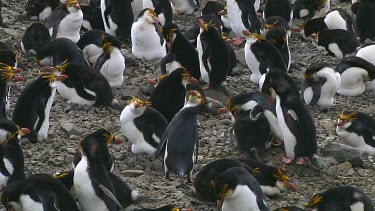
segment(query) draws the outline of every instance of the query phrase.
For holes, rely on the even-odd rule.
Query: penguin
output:
[[[355,56],[361,58],[374,65],[375,65],[375,60],[373,56],[372,56],[375,51],[375,45],[368,45],[363,47],[358,50]]]
[[[143,4],[143,0],[139,1],[131,1],[131,4],[133,12],[134,18],[138,17],[139,13],[144,9]]]
[[[178,175],[178,176],[183,184],[184,176],[187,175],[187,182],[191,184],[191,178],[194,165],[198,158],[199,146],[197,116],[199,112],[199,107],[205,103],[201,93],[195,90],[190,90],[186,97],[186,102],[184,106],[173,118],[165,130],[160,140],[158,148],[155,154],[157,158],[165,144],[164,164],[165,174],[165,178],[169,180],[169,173],[172,172]]]
[[[14,210],[33,211],[38,210],[45,211],[50,210],[73,211],[78,211],[80,210],[74,199],[67,188],[59,181],[51,176],[47,174],[34,174],[25,179],[14,182],[8,185],[4,191],[1,196],[1,201],[5,207],[9,210]]]
[[[316,130],[313,118],[311,116],[307,107],[300,97],[298,90],[294,82],[285,72],[275,69],[274,69],[266,74],[265,80],[269,83],[270,87],[269,91],[271,92],[270,103],[276,108],[276,114],[284,139],[284,145],[287,157],[288,158],[283,157],[282,161],[286,163],[290,163],[295,159],[297,164],[303,164],[306,158],[310,159],[311,163],[319,170],[320,166],[317,160],[317,153]]]
[[[284,28],[280,27],[274,27],[267,30],[267,31],[265,35],[266,39],[270,41],[278,49],[284,60],[286,66],[286,70],[289,71],[291,63],[291,58],[289,46],[289,37],[286,30]]]
[[[358,2],[356,13],[355,11],[356,17],[356,22],[358,33],[359,39],[361,43],[365,42],[368,39],[372,41],[374,40],[375,34],[375,29],[374,31],[375,23],[375,15],[373,12],[375,9],[375,4],[371,3],[360,2],[359,4]]]
[[[271,16],[267,18],[266,18],[264,23],[263,24],[261,31],[261,35],[263,35],[264,36],[268,30],[274,28],[278,27],[283,28],[287,33],[289,38],[291,35],[291,29],[287,21],[283,18],[279,16]]]
[[[66,38],[60,38],[53,40],[46,44],[41,50],[37,52],[36,59],[36,63],[43,66],[51,66],[58,65],[62,63],[66,60],[68,60],[70,64],[78,64],[82,65],[86,63],[86,62],[83,55],[77,45],[72,41]]]
[[[179,208],[173,205],[169,204],[170,205],[166,205],[156,208],[149,208],[135,209],[132,211],[192,211],[192,209],[190,208]]]
[[[105,30],[109,34],[117,37],[122,40],[129,39],[131,35],[131,29],[135,18],[132,9],[131,0],[101,0],[100,7]],[[141,0],[136,0],[139,1]]]
[[[102,128],[93,132],[85,137],[90,138],[96,140],[98,143],[99,150],[101,155],[101,158],[105,167],[107,171],[112,172],[114,168],[114,161],[113,157],[110,153],[108,147],[109,144],[121,144],[123,140],[119,139],[116,139],[115,135],[112,133]],[[72,165],[73,169],[75,169],[81,159],[82,155],[81,155],[79,150],[77,150],[73,158]]]
[[[170,122],[175,115],[184,105],[185,100],[186,92],[185,88],[187,84],[198,84],[197,80],[191,77],[191,76],[187,71],[182,68],[177,69],[160,81],[158,85],[152,93],[149,99],[152,107],[158,111]]]
[[[226,5],[223,10],[222,10],[217,14],[221,16],[220,19],[222,22],[224,27],[228,32],[232,30],[231,28],[231,24],[228,13],[228,8]]]
[[[102,46],[103,52],[98,58],[94,67],[96,69],[106,78],[109,83],[110,87],[119,87],[123,84],[124,76],[123,76],[125,68],[125,59],[121,51],[121,44],[119,40],[115,37],[110,35],[108,36],[104,35],[102,39]]]
[[[166,43],[162,35],[162,29],[159,24],[160,20],[156,17],[156,13],[150,9],[143,9],[140,13],[137,19],[133,24],[131,29],[132,51],[133,54],[136,58],[141,59],[150,60],[159,59],[163,58],[166,54]]]
[[[286,207],[282,207],[274,210],[275,211],[304,211],[304,209],[298,207],[292,206],[284,206]]]
[[[349,56],[354,56],[359,48],[359,43],[355,34],[351,32],[345,30],[339,29],[332,29],[334,30],[329,30],[321,31],[317,36],[317,46],[318,50],[324,51],[328,51],[328,55],[336,57],[338,59],[342,59]]]
[[[159,112],[150,106],[150,102],[145,101],[132,97],[131,103],[127,105],[121,113],[120,118],[121,127],[120,131],[123,131],[124,135],[132,144],[131,150],[133,154],[146,153],[144,154],[153,155],[156,151],[161,138],[164,131],[168,126],[168,122],[166,118]]]
[[[318,0],[318,4],[314,14],[313,18],[324,17],[328,12],[330,8],[330,4],[331,0]]]
[[[26,30],[22,38],[21,44],[22,52],[26,55],[32,56],[36,56],[37,54],[46,44],[52,40],[52,39],[46,26],[38,22],[34,22],[36,23],[31,24]]]
[[[293,18],[293,12],[291,2],[290,4],[289,0],[268,0],[265,6],[263,13],[263,20],[265,20],[270,17],[274,16],[278,16],[283,18],[287,23],[288,21],[289,26],[291,26]]]
[[[364,113],[356,111],[349,111],[343,110],[338,117],[336,131],[337,135],[347,144],[361,151],[362,154],[371,155],[375,155],[375,129],[374,131],[375,122],[374,118]]]
[[[160,65],[160,69],[162,74],[164,74],[161,77],[166,76],[170,74],[177,69],[182,67],[181,63],[178,61],[177,60],[177,56],[173,53],[169,53],[161,60]],[[159,83],[160,81],[160,80],[156,82]],[[161,79],[160,76],[158,79]]]
[[[288,190],[292,192],[297,192],[298,190],[296,186],[291,182],[289,177],[283,169],[268,165],[262,163],[255,160],[249,159],[239,159],[240,162],[248,166],[252,169],[252,173],[255,178],[259,183],[262,190],[265,195],[269,197],[273,197],[280,196],[281,193]]]
[[[47,19],[46,27],[47,27],[49,31],[52,38],[55,39],[60,37],[64,37],[70,39],[76,44],[80,38],[79,32],[83,22],[83,14],[78,2],[78,0],[66,0],[61,2],[62,4],[55,8],[52,13]]]
[[[27,15],[30,19],[42,21],[46,21],[49,16],[51,15],[53,10],[60,5],[60,1],[58,0],[27,0],[26,3],[25,10]]]
[[[30,128],[30,133],[23,136],[23,137],[28,138],[31,143],[35,143],[42,140],[46,139],[49,127],[49,123],[50,109],[51,109],[56,91],[56,87],[59,82],[65,80],[68,76],[63,74],[56,76],[52,74],[48,73],[42,73],[39,77],[23,89],[20,95],[17,100],[13,111],[12,118],[13,122],[21,127]]]
[[[327,109],[333,105],[334,101],[334,97],[340,86],[341,80],[340,73],[335,72],[334,68],[330,65],[326,63],[314,63],[309,65],[306,70],[304,75],[305,79],[302,83],[300,90],[301,97],[305,103],[309,106],[313,106],[317,105],[323,108],[323,109]]]
[[[159,18],[161,26],[163,26],[166,24],[171,24],[173,20],[173,12],[171,4],[169,0],[143,0],[143,8],[149,8],[155,11],[157,17]]]
[[[100,144],[95,138],[88,136],[81,141],[79,145],[79,150],[82,157],[80,161],[76,167],[74,171],[73,183],[78,202],[82,210],[102,211],[104,210],[115,211],[117,206],[115,200],[116,195],[115,191],[114,186],[109,177],[104,164]]]
[[[197,51],[193,45],[189,41],[181,32],[176,24],[168,23],[163,26],[163,36],[167,43],[168,49],[168,54],[173,54],[175,57],[175,61],[179,62],[182,67],[186,68],[186,69],[193,78],[199,79],[201,75],[199,69],[199,56]]]
[[[208,1],[202,9],[202,15],[209,14],[215,15],[220,21],[221,17],[220,12],[224,10],[225,8],[224,4],[221,3],[216,1]]]
[[[100,7],[94,6],[90,4],[89,6],[81,6],[81,9],[83,13],[83,18],[82,27],[87,30],[91,30],[95,29],[104,31],[105,30],[103,20],[101,15],[101,11]]]
[[[200,32],[197,39],[197,45],[199,57],[200,67],[201,76],[204,82],[208,83],[208,88],[221,89],[227,96],[231,96],[229,92],[223,84],[226,80],[230,67],[230,50],[227,43],[223,39],[221,34],[214,27],[208,23],[204,23],[202,19],[199,19],[199,23],[201,27]]]
[[[174,14],[178,15],[176,16],[183,15],[187,15],[192,14],[197,10],[198,10],[200,6],[201,0],[170,0]]]
[[[356,210],[371,211],[375,210],[374,206],[374,202],[359,188],[352,186],[340,186],[336,187],[333,187],[323,192],[314,195],[313,198],[304,206],[308,209],[310,208],[318,211],[339,210]]]
[[[248,31],[242,31],[246,37],[245,52],[245,56],[246,62],[248,66],[252,73],[250,79],[254,84],[259,84],[260,79],[262,75],[266,73],[270,68],[278,68],[286,71],[286,66],[283,58],[281,54],[277,48],[269,41],[266,38],[255,33],[251,33]]]
[[[252,1],[246,0],[228,0],[226,5],[231,28],[234,33],[238,38],[233,38],[234,44],[239,45],[243,42],[243,30],[247,30],[253,33],[259,33],[260,31],[261,25],[260,21],[257,17],[255,9]]]
[[[103,54],[102,44],[102,40],[103,36],[112,36],[101,30],[94,29],[88,31],[84,34],[82,35],[80,40],[77,42],[77,46],[81,49],[83,54],[90,64],[92,66],[94,66],[99,56]]]
[[[0,146],[0,152],[1,150],[0,156],[1,160],[0,165],[1,166],[0,171],[0,191],[3,191],[7,185],[11,183],[25,178],[24,167],[24,155],[21,147],[19,143],[18,137],[29,133],[31,131],[26,128],[20,128],[15,125],[12,121],[2,118],[0,121],[0,127],[1,131],[0,138],[1,145]]]
[[[268,211],[268,209],[265,201],[265,197],[261,189],[259,184],[254,177],[247,171],[243,168],[239,167],[232,167],[215,177],[211,182],[215,194],[218,200],[220,200],[218,203],[218,210],[227,211],[253,210]],[[237,205],[241,204],[241,206]]]
[[[296,0],[294,4],[293,5],[293,14],[294,18],[301,19],[303,20],[310,19],[315,15],[315,11],[318,7],[318,0]]]

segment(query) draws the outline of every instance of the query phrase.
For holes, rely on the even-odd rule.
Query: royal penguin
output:
[[[112,36],[105,32],[100,30],[93,29],[88,31],[82,35],[80,39],[77,43],[77,46],[81,49],[83,54],[90,64],[92,66],[94,66],[96,62],[100,55],[104,54],[103,53],[102,45],[103,37],[108,36]]]
[[[186,102],[184,106],[173,118],[163,133],[159,143],[158,149],[155,154],[157,158],[165,144],[164,164],[165,176],[168,180],[171,172],[175,173],[180,179],[182,184],[184,181],[184,176],[187,175],[187,182],[190,183],[194,164],[197,161],[199,149],[199,147],[197,116],[200,110],[200,106],[204,104],[204,100],[200,92],[191,89],[186,96]]]
[[[39,22],[34,22],[36,23],[31,24],[26,30],[22,38],[21,44],[22,52],[26,55],[32,56],[36,56],[39,51],[49,42],[52,40],[47,27]]]
[[[96,69],[106,78],[109,83],[111,87],[120,87],[123,83],[124,77],[125,63],[125,59],[121,52],[121,44],[119,40],[115,37],[110,35],[108,36],[104,35],[102,42],[102,46],[103,52],[98,58],[94,67]]]
[[[211,182],[214,192],[217,197],[218,201],[217,208],[218,210],[227,211],[256,210],[263,211],[268,211],[264,195],[259,184],[252,174],[247,171],[241,167],[232,167],[215,177]],[[237,206],[240,204],[242,206]]]
[[[372,55],[374,54],[375,50],[375,46],[373,43],[372,45],[368,45],[363,47],[358,50],[355,56],[361,58],[374,65],[375,65],[375,59]]]
[[[170,74],[175,70],[182,67],[181,63],[178,61],[177,60],[177,56],[173,53],[169,53],[164,57],[163,58],[160,63],[160,69],[162,74],[164,74],[161,76],[166,76]],[[157,81],[158,84],[161,81]]]
[[[21,147],[19,143],[18,137],[29,133],[31,131],[26,128],[20,128],[11,121],[4,118],[0,120],[0,141],[1,145],[0,146],[2,153],[0,157],[1,161],[0,165],[2,166],[0,169],[0,191],[3,191],[7,185],[11,183],[25,178],[24,167],[24,155]]]
[[[263,19],[265,20],[270,17],[274,16],[278,16],[283,18],[290,25],[292,24],[293,16],[293,12],[291,2],[290,4],[289,0],[268,0],[265,6],[263,13]]]
[[[26,3],[25,10],[28,17],[33,20],[46,21],[49,16],[51,15],[53,10],[60,5],[60,0],[27,0]]]
[[[91,30],[95,29],[104,31],[105,30],[103,20],[101,14],[101,8],[90,4],[89,6],[81,6],[81,9],[83,13],[83,17],[82,28],[86,29],[87,30]]]
[[[176,57],[174,60],[180,63],[194,78],[199,79],[201,75],[199,69],[199,56],[197,51],[193,45],[189,41],[181,32],[176,24],[170,23],[163,26],[163,36],[167,43],[168,54],[172,54]]]
[[[289,71],[291,63],[291,56],[289,46],[289,37],[287,32],[284,28],[280,27],[275,27],[268,29],[266,33],[265,34],[266,39],[270,41],[278,49],[284,60],[286,66],[286,70]]]
[[[314,16],[311,18],[325,17],[328,12],[330,8],[330,4],[331,0],[318,0],[317,3],[318,1],[317,7],[315,11]]]
[[[347,144],[361,151],[362,154],[371,155],[375,155],[375,132],[374,128],[375,124],[375,119],[372,117],[364,113],[356,111],[347,111],[343,110],[338,117],[336,131],[337,135]]]
[[[359,57],[347,57],[340,62],[336,67],[336,72],[340,73],[341,81],[340,86],[338,90],[338,94],[345,96],[357,96],[363,94],[367,90],[374,90],[375,86],[373,85],[373,81],[375,78],[375,66],[371,63]]]
[[[270,87],[269,91],[271,92],[270,103],[276,108],[276,114],[284,139],[284,145],[287,157],[282,157],[282,161],[289,164],[295,160],[297,164],[303,164],[307,157],[316,168],[320,169],[320,166],[317,160],[317,151],[316,130],[313,118],[312,118],[306,105],[301,99],[296,85],[293,80],[285,72],[275,69],[277,70],[272,70],[266,74],[265,81],[269,83]]]
[[[314,63],[309,65],[306,70],[304,74],[305,78],[301,85],[300,90],[301,97],[305,103],[309,106],[313,106],[317,105],[323,108],[323,109],[327,109],[333,105],[334,101],[334,97],[336,93],[340,87],[341,80],[340,73],[336,72],[334,68],[330,65],[326,63]]]
[[[223,10],[221,10],[218,14],[221,16],[220,19],[221,20],[226,31],[231,31],[231,24],[228,14],[228,8],[226,5]]]
[[[215,15],[220,21],[221,17],[220,12],[224,10],[225,8],[224,4],[221,3],[216,1],[208,1],[202,9],[202,15],[209,14]]]
[[[50,73],[42,73],[39,77],[23,89],[15,105],[12,116],[12,121],[21,127],[30,128],[30,133],[23,136],[28,139],[31,143],[35,143],[42,140],[46,139],[48,134],[49,126],[49,122],[50,110],[52,106],[56,91],[57,84],[64,80],[69,76],[62,74],[56,76]]]
[[[318,5],[318,0],[296,0],[294,4],[293,5],[293,17],[295,18],[304,20],[312,18],[315,14],[315,10],[317,9]]]
[[[54,39],[58,38],[63,37],[67,38],[71,40],[76,44],[80,38],[80,29],[82,25],[83,21],[83,14],[78,2],[78,0],[66,0],[61,2],[62,4],[55,8],[52,13],[47,19],[46,27],[47,27],[49,31],[52,38]]]
[[[164,131],[168,125],[167,119],[159,112],[151,107],[149,102],[138,99],[132,96],[131,103],[127,105],[121,113],[120,118],[121,127],[120,131],[123,132],[124,136],[132,143],[131,150],[133,154],[146,153],[144,154],[153,155],[156,151],[161,138]]]
[[[133,54],[136,58],[141,59],[150,60],[163,58],[166,54],[166,43],[163,37],[162,33],[162,29],[159,24],[160,20],[156,17],[156,13],[150,9],[143,9],[140,13],[137,19],[133,24],[131,29],[132,51]]]
[[[197,10],[198,10],[200,6],[201,0],[170,0],[174,14],[179,15],[187,15],[192,14]]]
[[[302,211],[306,210],[295,206],[283,206],[285,207],[278,208],[273,211]]]
[[[283,18],[279,16],[269,16],[271,17],[266,18],[262,26],[261,33],[263,35],[265,35],[268,30],[274,28],[278,27],[283,28],[287,33],[289,38],[291,35],[291,29],[287,21]]]
[[[375,33],[374,26],[375,28],[375,23],[374,18],[375,20],[375,15],[373,11],[375,10],[375,4],[368,2],[362,1],[364,2],[358,2],[357,8],[355,12],[356,16],[356,20],[357,30],[360,42],[362,43],[366,41],[368,39],[371,41],[373,41],[375,37]]]
[[[364,193],[364,191],[359,188],[352,186],[339,186],[337,187],[333,187],[323,192],[314,195],[312,198],[305,206],[306,209],[312,209],[318,211],[352,210],[353,211],[373,211],[375,210],[374,206],[374,202]]]
[[[156,15],[159,19],[160,21],[160,23],[163,27],[165,24],[169,24],[172,23],[173,19],[173,12],[171,4],[169,0],[143,0],[143,8],[149,8],[155,11]]]
[[[131,29],[135,18],[132,9],[131,0],[101,0],[100,7],[105,30],[110,35],[118,37],[120,39],[129,39],[131,35]],[[135,1],[141,1],[137,0]]]
[[[359,48],[359,43],[355,34],[346,30],[340,29],[335,29],[331,30],[324,30],[317,34],[317,46],[318,50],[324,51],[328,52],[328,55],[336,57],[338,59],[342,59],[349,56],[354,56]]]
[[[38,210],[43,211],[55,210],[68,211],[79,211],[78,205],[69,191],[61,182],[54,178],[50,175],[46,174],[34,174],[25,179],[14,182],[8,185],[1,195],[1,201],[4,206],[8,210],[13,210],[34,211]]]

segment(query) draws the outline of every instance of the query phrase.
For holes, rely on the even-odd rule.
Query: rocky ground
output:
[[[375,158],[371,156],[359,156],[349,149],[349,155],[340,158],[335,146],[326,147],[326,145],[341,141],[335,133],[334,122],[342,109],[347,107],[359,110],[369,114],[375,114],[374,93],[366,93],[361,96],[351,98],[349,103],[346,97],[336,96],[336,104],[327,112],[323,112],[318,108],[311,108],[311,113],[314,118],[317,129],[319,152],[324,169],[321,173],[316,172],[311,166],[301,166],[291,165],[286,168],[287,173],[299,189],[297,193],[285,193],[280,197],[267,200],[268,206],[273,209],[285,205],[296,205],[302,207],[313,195],[330,187],[342,185],[353,185],[362,188],[371,198],[375,200]],[[78,141],[86,134],[101,127],[109,129],[119,137],[123,137],[119,130],[119,111],[104,107],[88,107],[80,109],[71,108],[58,94],[51,110],[49,135],[47,140],[36,144],[31,144],[26,141],[20,142],[24,150],[27,174],[42,172],[51,173],[69,168]],[[194,210],[216,210],[214,205],[197,203],[188,196],[191,190],[181,187],[178,178],[173,181],[167,181],[163,179],[163,174],[162,160],[140,155],[133,155],[130,151],[130,142],[110,147],[116,162],[115,173],[119,175],[144,196],[148,196],[151,200],[143,201],[131,206],[127,210],[137,207],[154,207],[164,204],[172,203],[183,207],[190,207]],[[194,168],[195,173],[207,163],[213,160],[226,157],[238,158],[248,156],[237,150],[229,139],[228,132],[233,126],[228,115],[220,116],[199,116],[199,135],[201,148],[198,161]],[[126,60],[125,81],[123,87],[114,90],[117,98],[124,95],[133,95],[143,97],[139,90],[140,86],[147,79],[160,74],[156,67],[157,62],[147,62],[134,59],[131,54],[130,42],[126,42],[123,49]],[[14,45],[16,50],[20,53],[20,41],[25,30],[32,22],[23,19],[25,0],[8,0],[3,11],[4,20],[10,28],[0,28],[0,39]],[[327,62],[333,65],[337,64],[339,60],[322,54],[309,42],[303,41],[296,35],[292,35],[290,45],[294,64],[290,73],[299,83],[302,81],[304,69],[313,62]],[[244,62],[243,53],[236,47],[239,62],[236,70],[236,76],[228,78],[229,89],[236,94],[254,91],[259,89],[249,81],[250,73]],[[11,97],[11,108],[13,108],[20,91],[37,76],[38,68],[33,58],[25,58],[22,62],[29,70],[22,73],[27,81],[13,85]],[[283,149],[274,148],[260,156],[268,163],[279,167],[283,165],[279,159],[284,153]],[[190,27],[194,18],[200,13],[176,18],[177,24],[184,30]],[[67,133],[65,129],[74,124],[74,130]],[[350,162],[346,161],[350,154],[357,158]],[[348,8],[350,4],[342,3],[339,7]],[[10,118],[12,109],[8,113]],[[295,26],[300,22],[295,21]]]

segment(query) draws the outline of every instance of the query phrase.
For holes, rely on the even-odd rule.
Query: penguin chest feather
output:
[[[242,31],[246,29],[242,21],[242,12],[237,3],[235,0],[229,0],[227,1],[228,11],[228,16],[231,24],[231,28],[232,30],[236,35],[237,36],[243,37],[242,32]]]
[[[123,78],[123,74],[125,67],[125,60],[119,49],[115,48],[114,48],[110,55],[110,58],[107,60],[105,62],[101,68],[100,71],[103,75],[108,81],[111,87],[117,87],[122,85],[124,77]]]
[[[81,105],[94,105],[95,103],[95,101],[91,101],[81,97],[81,96],[78,95],[74,87],[69,87],[67,86],[63,83],[59,83],[57,87],[57,90],[62,97],[68,100],[68,103],[75,103]],[[94,96],[96,96],[96,95],[93,91],[85,89],[86,92]]]
[[[189,0],[171,0],[173,10],[177,12],[177,15],[190,14],[192,14],[195,10],[195,9],[189,2]]]
[[[52,14],[52,10],[51,7],[47,7],[41,12],[40,12],[38,17],[39,21],[46,21],[48,17]]]
[[[63,37],[65,37],[72,40],[73,42],[77,43],[80,38],[79,32],[83,21],[83,14],[81,10],[79,10],[75,12],[71,12],[63,19],[62,19],[59,25],[57,34],[56,38]]]
[[[56,91],[56,88],[52,88],[51,90],[51,94],[48,99],[48,100],[44,109],[45,116],[42,124],[38,132],[38,140],[40,141],[46,139],[47,137],[48,132],[49,128],[49,120],[50,112],[55,95]]]
[[[37,202],[32,199],[31,198],[29,195],[25,195],[23,193],[20,197],[19,201],[22,206],[22,209],[19,210],[28,211],[44,211],[44,209],[42,203]],[[15,210],[17,210],[16,208]],[[16,206],[17,208],[17,205]],[[19,208],[19,205],[18,206]]]
[[[97,46],[98,45],[92,44],[90,44],[86,46],[82,49],[83,53],[90,63],[93,66],[96,62],[99,57],[103,52],[102,48]]]
[[[201,35],[201,33],[200,33],[197,38],[197,48],[199,56],[200,70],[201,76],[203,81],[207,83],[209,83],[209,75],[205,67],[203,60],[203,56],[204,52],[202,44]]]
[[[114,23],[111,17],[111,15],[108,15],[108,17],[104,17],[104,13],[106,9],[106,1],[109,1],[107,0],[101,0],[101,12],[104,25],[106,33],[107,33],[113,36],[116,36],[116,31],[117,27],[118,27],[116,23]],[[108,18],[108,21],[109,25],[107,25],[106,19]]]
[[[357,67],[350,67],[344,71],[341,75],[341,80],[340,87],[338,91],[339,94],[346,96],[355,96],[360,94],[364,92],[365,90],[364,78],[368,76],[368,72],[364,69]]]
[[[353,132],[349,132],[343,128],[337,127],[336,130],[337,135],[341,137],[345,143],[351,146],[360,150],[361,151],[365,154],[371,155],[375,155],[375,148],[372,147],[367,144],[366,143],[363,136],[359,136],[357,133]]]
[[[255,84],[259,84],[259,81],[262,75],[259,70],[260,63],[256,58],[256,57],[252,51],[251,49],[251,45],[256,41],[254,40],[248,40],[245,45],[244,52],[245,50],[245,59],[248,66],[251,72],[252,72],[250,77],[251,81]]]
[[[222,210],[223,211],[250,211],[248,210],[254,211],[258,211],[260,210],[257,203],[257,196],[251,191],[247,185],[237,185],[232,195],[228,197],[226,197],[223,203]]]

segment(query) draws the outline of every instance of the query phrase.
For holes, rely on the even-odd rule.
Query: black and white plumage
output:
[[[176,15],[186,15],[191,14],[197,10],[199,9],[201,0],[170,0],[172,7],[173,10]]]
[[[283,206],[285,207],[278,208],[273,211],[303,211],[306,209],[298,208],[300,207],[290,206]]]
[[[374,28],[375,26],[375,22],[374,20],[375,16],[374,9],[375,11],[375,6],[373,3],[362,1],[364,2],[357,2],[357,8],[355,12],[356,16],[356,22],[359,39],[361,43],[367,40],[367,39],[372,40],[374,40],[375,36],[375,32]]]
[[[80,39],[77,43],[77,46],[81,49],[83,54],[90,64],[92,66],[94,66],[99,56],[103,54],[102,43],[104,35],[105,36],[112,36],[101,30],[92,29],[83,34]]]
[[[340,73],[335,72],[334,68],[328,64],[324,63],[316,63],[310,65],[306,70],[304,75],[305,79],[302,83],[300,90],[301,97],[305,103],[309,106],[313,106],[317,105],[325,109],[331,107],[334,102],[334,97],[340,86],[341,80]]]
[[[149,8],[155,11],[156,15],[159,19],[160,21],[160,23],[163,27],[165,24],[169,24],[172,23],[173,19],[173,12],[171,4],[169,0],[143,0],[143,9],[145,8]]]
[[[264,35],[265,35],[268,30],[274,28],[278,27],[283,28],[287,33],[289,38],[291,35],[291,29],[287,21],[283,18],[279,16],[269,16],[264,22],[261,30],[261,34]]]
[[[337,135],[347,144],[361,151],[361,153],[369,155],[375,155],[375,119],[372,117],[364,113],[355,111],[342,111],[338,118],[336,130]]]
[[[289,0],[268,0],[265,6],[263,13],[263,19],[265,20],[270,17],[274,16],[278,16],[283,18],[290,25],[292,24],[293,16],[293,12],[291,2],[290,4]]]
[[[45,21],[51,15],[53,10],[60,5],[60,1],[58,0],[27,0],[25,8],[27,16],[31,17],[29,18],[31,19],[35,19],[41,21]]]
[[[117,37],[120,39],[126,39],[130,38],[132,25],[135,19],[132,8],[130,0],[101,0],[100,7],[105,30],[109,34]]]
[[[132,143],[131,151],[135,154],[144,153],[152,155],[156,152],[161,137],[168,124],[168,122],[162,114],[156,110],[149,106],[148,107],[149,103],[136,98],[132,98],[132,102],[124,108],[120,116],[121,130],[124,134],[127,139]]]
[[[101,11],[100,7],[93,5],[90,4],[89,6],[81,6],[81,9],[83,13],[83,20],[82,27],[86,29],[87,30],[91,30],[95,29],[104,31],[105,30],[103,20],[101,15]]]
[[[268,29],[265,35],[266,39],[270,41],[278,49],[284,60],[286,70],[289,71],[291,63],[291,56],[289,46],[289,37],[287,31],[282,27],[273,27],[269,29]]]
[[[294,4],[293,5],[293,14],[294,18],[300,19],[304,19],[303,20],[312,18],[315,14],[315,10],[317,9],[318,5],[318,0],[296,0]]]
[[[374,65],[375,65],[375,59],[372,55],[374,54],[375,50],[375,46],[373,43],[372,45],[368,45],[361,48],[357,51],[356,56],[357,57],[359,57]]]
[[[52,40],[52,39],[46,26],[38,22],[37,22],[30,25],[25,32],[22,39],[21,44],[22,51],[25,55],[34,56],[49,42]]]

